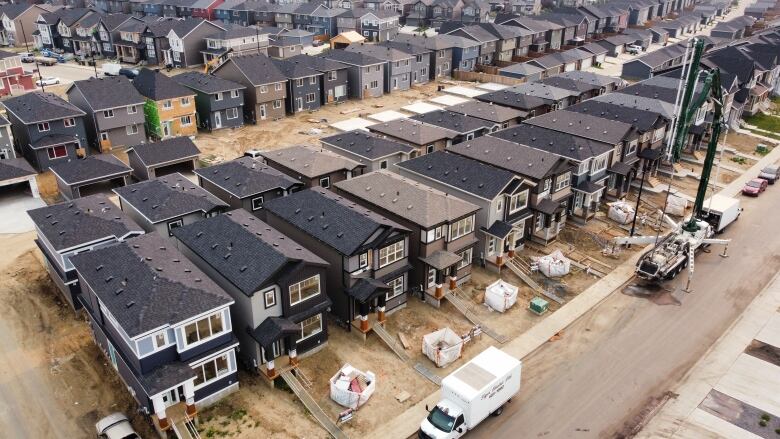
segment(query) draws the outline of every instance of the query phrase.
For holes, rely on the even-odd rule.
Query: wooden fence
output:
[[[493,74],[478,72],[468,72],[457,70],[453,71],[453,78],[456,80],[464,81],[491,82],[511,86],[521,84],[526,82],[525,79],[514,78]]]

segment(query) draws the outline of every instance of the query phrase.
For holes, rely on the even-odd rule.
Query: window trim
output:
[[[462,257],[456,266],[456,270],[459,270],[468,266],[472,265],[473,261],[473,247],[470,247],[457,254]],[[468,262],[464,263],[466,254],[468,254]]]
[[[301,321],[300,323],[301,327],[301,337],[295,343],[299,343],[302,341],[322,333],[323,331],[323,324],[322,313],[318,313]],[[319,322],[319,329],[304,337],[303,328],[305,323],[316,318]]]
[[[297,305],[322,294],[322,286],[320,276],[319,274],[316,274],[288,286],[288,295],[290,307]],[[307,281],[312,279],[316,279],[317,283],[317,292],[305,298],[304,299],[300,292],[301,290],[300,285]],[[292,297],[292,290],[294,286],[299,286],[298,294],[302,298],[297,301],[293,302]]]
[[[228,328],[229,313],[226,314],[227,307],[201,317],[197,319],[189,321],[177,327],[182,329],[182,351],[187,350],[211,340],[232,330],[232,328]],[[188,342],[187,337],[186,327],[194,324],[197,330],[197,323],[204,320],[208,321],[209,327],[209,331],[211,334],[205,338],[200,338],[200,335],[198,334],[199,339],[193,343]],[[211,328],[211,316],[219,315],[222,320],[222,331],[215,334]]]
[[[264,202],[264,196],[260,195],[262,196],[258,196],[251,199],[251,203],[252,211],[256,211],[262,209],[262,205]],[[256,203],[259,199],[259,205],[256,206]]]
[[[570,186],[571,182],[571,173],[572,172],[568,171],[555,177],[554,189],[556,192],[566,188]],[[566,184],[562,184],[563,181]]]
[[[388,266],[401,260],[405,258],[405,240],[401,239],[385,246],[379,249],[379,262],[378,269]],[[383,264],[382,261],[383,257],[381,253],[385,251],[385,261]],[[391,255],[396,258],[391,260]]]
[[[71,127],[75,126],[75,118],[66,118],[62,120],[65,127]]]
[[[47,155],[49,159],[50,160],[54,160],[62,158],[66,158],[68,156],[67,147],[66,145],[53,145],[55,146],[48,147],[47,150]],[[64,152],[64,154],[59,156],[56,155],[56,150],[57,148],[61,148]],[[52,154],[52,152],[55,152],[55,154]]]
[[[328,189],[329,187],[330,189],[330,177],[328,176],[324,177],[322,177],[319,179],[319,183],[320,187]]]
[[[276,299],[276,290],[275,288],[271,288],[262,292],[263,296],[264,304],[265,309],[271,308],[277,304]],[[270,305],[269,303],[269,292],[271,295]]]
[[[197,373],[197,368],[200,368],[203,376],[203,381],[199,384],[194,384],[194,389],[196,390],[209,385],[237,371],[235,357],[235,351],[231,349],[229,351],[219,354],[196,365],[192,366],[193,371]],[[211,380],[206,380],[206,376],[204,366],[209,363],[214,364],[215,375]],[[227,364],[227,368],[221,375],[218,368],[217,370],[216,362],[220,358],[224,358]],[[197,374],[196,379],[200,376]]]
[[[510,196],[509,203],[509,213],[511,214],[515,213],[524,209],[528,206],[528,190],[526,189],[519,193],[514,194]],[[524,202],[522,206],[519,206],[517,201],[520,197],[524,197]]]
[[[449,237],[448,242],[452,242],[469,234],[474,232],[475,215],[470,215],[450,224],[449,231]],[[470,223],[470,227],[464,226],[463,233],[456,235],[460,223],[466,224]]]
[[[386,293],[385,297],[386,301],[393,299],[400,296],[404,294],[404,290],[405,284],[403,275],[398,277],[391,280],[385,283],[392,288],[390,292]],[[395,291],[396,287],[394,284],[400,280],[400,291],[396,293]]]
[[[41,122],[37,124],[38,131],[41,132],[46,132],[50,131],[50,126],[49,122]]]
[[[180,218],[175,220],[167,222],[167,228],[169,236],[173,236],[172,230],[178,227],[183,227],[183,220],[184,219]]]

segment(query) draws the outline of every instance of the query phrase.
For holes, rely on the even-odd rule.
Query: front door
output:
[[[259,115],[260,116],[260,120],[265,120],[267,117],[266,105],[264,104],[260,106]]]
[[[164,403],[166,407],[169,407],[183,400],[184,400],[183,393],[183,385],[181,385],[164,393],[162,397]]]
[[[163,122],[162,124],[163,138],[166,138],[170,136],[171,134],[171,128],[170,124],[172,124],[168,121],[169,122]]]
[[[297,111],[302,111],[303,109],[303,98],[299,97],[300,98],[296,98],[296,103]]]
[[[222,128],[221,113],[218,111],[214,113],[214,127],[217,128]]]

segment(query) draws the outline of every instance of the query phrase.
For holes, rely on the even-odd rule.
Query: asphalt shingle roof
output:
[[[491,200],[503,192],[508,185],[517,177],[513,173],[464,156],[443,151],[438,151],[396,164],[401,168],[440,182],[484,199]]]
[[[633,128],[631,124],[604,118],[598,116],[585,113],[579,113],[560,111],[556,111],[525,120],[523,124],[533,125],[550,129],[556,131],[615,145],[623,141],[632,132]]]
[[[415,145],[423,145],[443,139],[452,139],[458,135],[457,132],[411,119],[402,118],[387,122],[372,125],[367,128],[371,131],[376,132],[409,142]]]
[[[181,85],[190,89],[204,93],[211,94],[241,89],[245,89],[246,87],[238,83],[212,75],[208,75],[198,72],[190,71],[173,76],[172,79]]]
[[[96,155],[88,156],[82,159],[76,159],[54,165],[50,168],[53,173],[68,185],[78,184],[98,180],[117,177],[123,174],[129,175],[132,169],[113,155],[109,154]]]
[[[387,170],[380,170],[336,183],[335,186],[341,191],[348,193],[369,203],[413,222],[424,228],[430,228],[451,221],[459,219],[477,211],[480,207],[415,181],[404,178]]]
[[[350,159],[330,151],[312,147],[302,146],[293,146],[270,151],[264,151],[260,153],[268,162],[275,162],[293,171],[309,178],[319,177],[319,176],[345,170],[350,171],[362,166],[359,162]]]
[[[642,132],[654,129],[656,123],[661,116],[660,113],[622,106],[606,102],[602,102],[591,100],[586,101],[572,106],[567,107],[565,111],[581,113],[632,124],[638,130]]]
[[[12,158],[0,160],[0,182],[2,181],[35,175],[38,173],[30,165],[25,158],[20,157],[18,158]]]
[[[293,187],[300,185],[301,183],[277,170],[270,167],[255,159],[248,157],[245,157],[205,168],[201,168],[194,171],[198,176],[214,184],[237,198],[242,199],[257,194],[276,189],[283,189],[288,190]]]
[[[192,213],[197,212],[209,213],[216,209],[229,207],[228,205],[201,187],[196,185],[179,173],[169,175],[119,188],[113,190],[121,198],[123,203],[127,203],[149,220],[153,224]]]
[[[70,92],[74,88],[78,90],[83,94],[91,108],[96,111],[112,108],[134,105],[140,105],[144,103],[144,97],[136,90],[131,81],[121,75],[116,77],[92,78],[87,80],[75,81],[68,91]]]
[[[269,283],[285,266],[294,266],[301,262],[324,266],[328,264],[296,242],[244,210],[238,209],[224,214],[202,220],[173,230],[174,236],[245,294],[251,296]]]
[[[359,66],[367,66],[379,64],[382,64],[386,61],[363,53],[342,50],[331,50],[317,56],[333,60],[347,64]]]
[[[484,136],[448,147],[447,151],[474,159],[496,167],[510,171],[518,175],[536,180],[543,178],[551,172],[557,170],[561,165],[565,164],[566,160],[554,154],[491,136]]]
[[[144,233],[143,229],[109,200],[107,196],[102,194],[97,194],[65,202],[30,210],[27,213],[35,224],[38,232],[43,235],[56,251],[66,250],[87,243],[104,239],[108,237],[122,238],[132,233],[139,234]]]
[[[525,124],[521,124],[490,134],[492,136],[552,153],[579,161],[599,156],[613,150],[615,146],[608,144],[537,126]]]
[[[322,143],[326,143],[333,146],[369,160],[374,160],[395,154],[404,153],[410,153],[416,149],[406,144],[391,140],[363,130],[354,130],[319,139]]]
[[[174,161],[190,159],[197,157],[201,152],[189,137],[177,137],[150,143],[137,145],[131,149],[146,166],[153,166]]]
[[[54,94],[36,91],[9,98],[2,103],[7,110],[15,115],[24,123],[29,125],[34,123],[71,117],[85,116],[85,112],[81,110],[67,101]]]
[[[455,112],[443,110],[439,110],[414,116],[413,119],[463,134],[483,129],[488,129],[494,126],[494,123],[478,118],[469,116]]]
[[[398,61],[410,59],[413,55],[389,47],[373,45],[368,45],[361,43],[347,46],[344,51],[357,52],[379,59],[386,61]]]
[[[256,86],[279,82],[284,82],[288,79],[267,56],[258,54],[258,55],[241,56],[229,58],[225,65],[229,63],[234,63],[237,68]],[[220,68],[216,68],[217,73]]]
[[[146,68],[140,70],[139,74],[131,81],[136,89],[144,96],[155,101],[178,98],[188,96],[193,96],[194,92],[175,81],[162,73]]]
[[[134,337],[154,329],[168,325],[173,325],[215,309],[227,306],[233,302],[229,295],[177,250],[173,244],[156,234],[146,234],[125,242],[84,253],[72,257],[73,263],[80,275],[91,288],[129,337]]]
[[[460,104],[458,104],[445,108],[449,111],[458,113],[496,123],[502,123],[526,116],[527,112],[512,108],[479,101],[473,100]]]
[[[485,102],[492,102],[492,103],[518,109],[525,111],[531,111],[550,104],[550,100],[543,99],[539,97],[515,92],[510,89],[506,89],[497,91],[476,96],[475,99]]]
[[[274,199],[264,203],[265,210],[287,222],[328,246],[345,255],[353,255],[365,245],[369,244],[369,239],[376,236],[376,232],[395,230],[408,231],[394,222],[322,188],[312,188],[294,193],[286,197]]]

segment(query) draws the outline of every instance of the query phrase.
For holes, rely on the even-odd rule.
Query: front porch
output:
[[[593,218],[598,210],[601,203],[601,199],[605,191],[604,185],[585,181],[573,189],[574,197],[571,212],[572,220],[577,223],[584,224]]]
[[[483,227],[481,230],[485,235],[484,247],[481,252],[484,256],[484,266],[489,270],[497,272],[501,269],[507,260],[513,258],[516,252],[522,250],[524,246],[525,232],[525,221],[532,215],[529,215],[514,225],[501,221],[495,221],[487,230]]]
[[[117,58],[121,61],[126,63],[137,64],[140,60],[140,51],[133,45],[119,44],[115,44],[116,54]]]
[[[168,438],[170,433],[174,430],[174,425],[179,425],[188,422],[197,422],[197,416],[198,412],[195,403],[194,383],[192,379],[181,384],[151,397],[154,411],[151,417],[153,426],[161,438]]]

